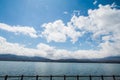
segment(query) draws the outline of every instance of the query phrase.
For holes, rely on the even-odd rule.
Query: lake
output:
[[[8,61],[0,61],[0,75],[23,75],[21,74],[26,75],[120,75],[120,64],[100,63],[61,63],[45,62],[24,62]]]

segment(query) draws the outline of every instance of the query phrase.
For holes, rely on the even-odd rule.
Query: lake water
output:
[[[21,74],[26,75],[120,75],[120,64],[113,64],[99,63],[101,64],[97,63],[60,63],[44,62],[22,62],[6,61],[0,61],[0,75],[23,75]]]

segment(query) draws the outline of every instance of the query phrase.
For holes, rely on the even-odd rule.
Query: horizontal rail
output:
[[[35,76],[40,77],[52,77],[50,76],[55,77],[65,77],[63,76],[70,77],[77,77],[75,76],[82,77],[90,77],[88,76],[95,77],[102,77],[100,76],[107,77],[111,77],[115,76],[116,77],[120,77],[120,75],[32,75],[34,76],[28,75],[21,75],[15,76],[9,75],[5,75],[5,76],[1,76],[0,77],[5,77],[6,76],[9,77],[22,77],[20,76],[27,77],[37,77]]]
[[[28,75],[20,75],[16,76],[6,75],[4,76],[0,76],[0,78],[4,78],[4,80],[8,80],[8,78],[20,78],[20,80],[24,80],[25,77],[34,78],[36,79],[34,80],[39,80],[39,78],[44,77],[49,77],[49,80],[54,80],[51,78],[56,77],[61,77],[64,79],[62,80],[66,80],[66,78],[70,77],[74,77],[77,79],[75,80],[79,80],[79,78],[84,77],[88,78],[86,77],[90,78],[87,80],[92,80],[93,77],[100,77],[101,79],[102,80],[106,80],[103,78],[107,77],[111,77],[112,79],[113,80],[117,80],[116,77],[120,77],[120,75],[36,75],[32,76]],[[119,78],[119,80],[120,80],[120,79]]]

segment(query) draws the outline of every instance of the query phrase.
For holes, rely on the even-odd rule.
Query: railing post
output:
[[[8,76],[7,74],[5,77],[5,80],[7,80]]]
[[[36,80],[38,80],[38,75],[36,75]]]
[[[6,75],[4,76],[0,76],[1,79],[1,77],[5,79],[3,80],[8,80],[10,78],[17,77],[21,79],[19,80],[23,80],[24,77],[33,77],[37,79],[35,80],[39,80],[39,77],[47,77],[51,79],[49,80],[54,80],[54,77],[60,77],[65,78],[62,80],[66,80],[68,76],[69,77],[74,77],[76,80],[80,80],[82,78],[80,77],[85,77],[90,78],[87,80],[92,80],[92,76],[94,80],[94,77],[97,77],[101,79],[101,80],[105,80],[105,77],[109,77],[113,79],[113,80],[117,80],[117,77],[120,77],[120,75],[110,75],[106,76],[104,75],[98,76],[94,75],[82,76],[78,75],[74,76],[76,75],[66,76],[68,75],[58,76],[53,75],[47,76],[38,76],[40,75],[32,76],[26,76],[22,75],[18,76],[12,76],[8,75],[10,76]]]
[[[92,80],[92,76],[90,74],[89,79],[90,80]]]
[[[104,80],[103,74],[101,77],[101,80]]]
[[[23,75],[21,75],[21,80],[23,80]]]
[[[79,80],[79,75],[77,75],[77,80]]]
[[[52,80],[52,74],[50,77],[50,80]]]
[[[66,75],[64,75],[64,80],[66,80]]]
[[[116,80],[114,74],[113,76],[113,80]]]

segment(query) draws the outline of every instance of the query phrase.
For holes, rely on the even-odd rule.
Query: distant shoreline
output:
[[[50,59],[43,57],[38,57],[36,56],[32,57],[24,56],[20,56],[8,54],[1,54],[0,57],[0,61],[14,61],[29,62],[49,62],[64,63],[115,63],[120,64],[120,56],[110,57],[102,58],[96,59],[98,58],[94,59],[58,59],[56,60]]]
[[[21,60],[0,60],[1,61],[7,61],[20,62],[41,62],[54,63],[107,63],[116,64],[120,64],[120,62],[109,62],[105,61],[107,62],[94,61],[70,61],[72,62],[68,61],[35,61],[23,60],[25,61]]]

